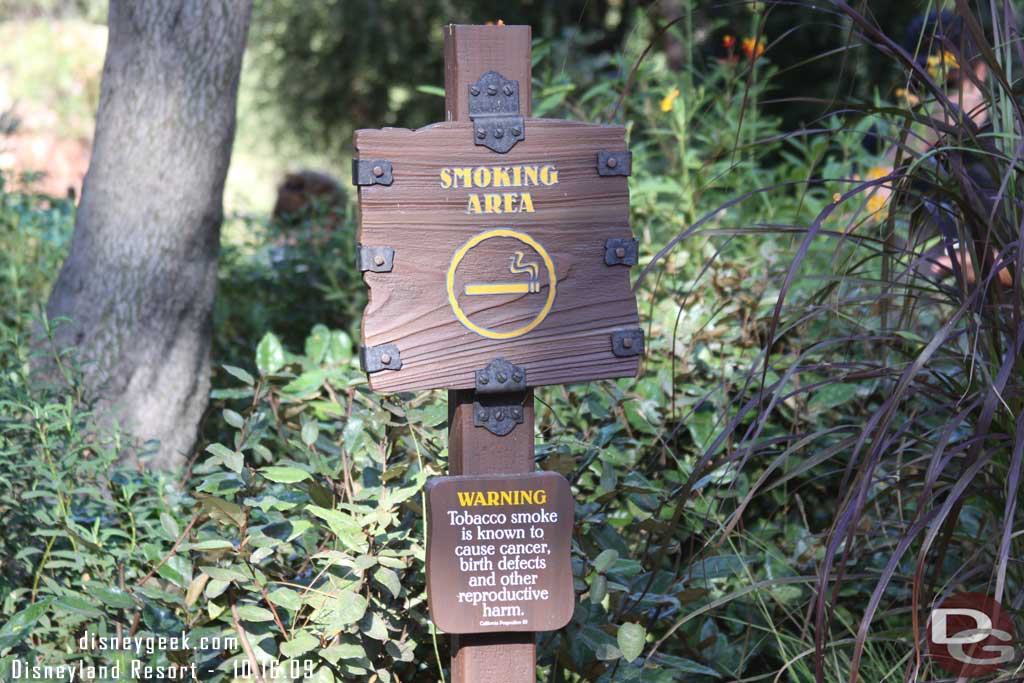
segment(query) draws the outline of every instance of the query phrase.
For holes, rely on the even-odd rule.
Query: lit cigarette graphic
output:
[[[509,271],[514,274],[523,273],[529,274],[529,282],[519,283],[470,284],[465,286],[465,294],[470,296],[481,295],[522,294],[540,292],[539,269],[536,263],[523,263],[523,252],[517,251],[510,259]]]
[[[469,295],[506,294],[523,294],[538,290],[531,289],[532,283],[509,283],[505,284],[479,284],[467,285],[464,292]]]

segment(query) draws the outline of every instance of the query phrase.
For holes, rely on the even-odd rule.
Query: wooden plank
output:
[[[526,139],[502,156],[472,142],[471,123],[441,123],[414,131],[403,129],[361,130],[355,135],[359,158],[392,160],[394,182],[389,186],[376,185],[360,187],[359,243],[395,248],[394,269],[388,273],[365,273],[371,296],[363,320],[363,345],[398,344],[403,368],[371,374],[370,386],[377,391],[473,387],[474,371],[499,356],[525,368],[531,387],[636,375],[639,357],[619,358],[612,353],[611,333],[640,325],[627,267],[605,265],[604,243],[609,237],[630,238],[628,182],[626,176],[599,176],[596,162],[598,150],[626,151],[623,127],[531,118],[525,122]],[[524,329],[536,319],[552,289],[544,267],[536,291],[481,294],[466,287],[496,284],[525,286],[523,278],[509,274],[509,256],[523,250],[525,260],[543,265],[542,254],[515,238],[493,238],[482,241],[458,264],[454,296],[465,316],[461,320],[450,301],[445,279],[458,251],[477,236],[502,228],[534,240],[550,257],[556,285],[549,312],[527,333],[506,340],[483,336],[480,329],[500,335]],[[474,213],[473,195],[486,207],[488,194],[529,193],[532,212]],[[530,169],[548,170],[548,184],[496,188],[494,184],[526,177]],[[470,185],[441,189],[458,169],[485,169]]]
[[[449,391],[449,473],[453,475],[514,474],[534,472],[534,403],[532,389],[523,393],[524,420],[507,435],[499,437],[473,425],[474,391]],[[452,683],[536,683],[536,649],[535,634],[528,632],[453,635],[452,650]]]
[[[457,93],[467,93],[468,85],[488,70],[496,70],[520,83],[520,110],[527,117],[531,110],[531,35],[528,27],[483,27],[449,26],[445,39],[446,93],[450,121],[468,121],[468,110],[465,105],[452,104],[458,100]],[[532,389],[522,393],[524,420],[507,435],[500,437],[474,425],[473,412],[474,391],[449,391],[449,471],[451,475],[478,474],[526,473],[534,471],[534,405]],[[536,642],[534,633],[516,632],[452,636],[451,683],[536,683]]]
[[[508,79],[518,81],[520,85],[520,112],[525,116],[529,116],[532,109],[532,64],[531,60],[532,40],[531,27],[522,25],[447,25],[445,35],[445,67],[446,119],[450,121],[468,121],[468,87],[487,71],[495,70]]]

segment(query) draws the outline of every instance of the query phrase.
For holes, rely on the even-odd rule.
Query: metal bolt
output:
[[[389,353],[384,353],[380,355],[380,360],[383,365],[388,365],[391,363],[392,359]]]
[[[507,96],[511,96],[513,93],[513,89],[511,85],[506,84],[503,89],[504,94]]]
[[[486,130],[483,128],[478,128],[476,132],[476,134],[479,139],[483,139],[486,138]]]
[[[381,255],[377,254],[373,259],[374,264],[377,266],[383,266],[385,262],[385,258]]]
[[[632,348],[633,344],[633,339],[630,337],[625,337],[622,342],[622,346],[627,349]]]
[[[489,85],[487,91],[488,89],[488,95],[492,96],[497,94],[497,90],[496,86],[492,85]]]
[[[626,251],[624,247],[619,247],[615,249],[615,256],[620,259],[624,258],[625,256]]]
[[[471,94],[474,96],[478,96],[480,94],[480,90],[477,86],[472,86],[470,89]]]
[[[480,377],[479,378],[479,383],[485,385],[489,383],[489,378],[485,375]]]
[[[384,171],[383,167],[379,165],[375,165],[372,169],[372,174],[376,177],[380,177],[384,175]]]
[[[504,419],[504,412],[501,410],[499,410],[495,412],[494,416],[496,421],[500,421]]]
[[[504,133],[503,129],[501,128],[496,128],[494,131],[494,137],[499,139],[503,137]]]
[[[503,373],[498,373],[496,377],[497,381],[500,383],[504,383],[507,381],[507,377],[508,376]]]
[[[615,168],[618,163],[616,158],[614,156],[606,158],[606,166],[609,168]]]
[[[520,382],[522,379],[522,375],[519,371],[514,371],[512,375],[513,380],[516,382]]]
[[[477,414],[478,420],[482,421],[486,421],[488,416],[488,412],[484,409],[480,409]]]
[[[512,410],[512,414],[513,418],[518,420],[521,416],[521,409],[519,408],[513,408]]]
[[[512,129],[511,127],[511,132],[514,137],[519,137],[521,134],[521,129],[517,127],[513,127]]]

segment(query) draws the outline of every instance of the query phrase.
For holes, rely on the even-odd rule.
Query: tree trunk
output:
[[[233,143],[237,93],[252,0],[110,0],[109,31],[92,159],[84,183],[70,252],[54,286],[47,308],[49,318],[66,317],[71,321],[57,326],[57,348],[74,347],[101,419],[116,424],[132,439],[131,454],[145,441],[159,440],[159,447],[148,466],[180,466],[194,446],[198,424],[208,400],[210,344],[224,184]]]

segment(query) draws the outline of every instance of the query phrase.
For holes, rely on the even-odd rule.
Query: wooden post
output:
[[[468,87],[490,69],[520,83],[520,110],[525,118],[531,111],[531,30],[529,26],[472,26],[448,25],[445,35],[445,83],[447,120],[468,121]],[[474,391],[449,391],[449,467],[451,475],[496,474],[520,474],[534,471],[534,414],[532,389],[523,394],[524,419],[511,433],[500,437],[474,425],[473,414]],[[536,642],[534,633],[511,632],[453,636],[451,674],[453,683],[536,683]]]

